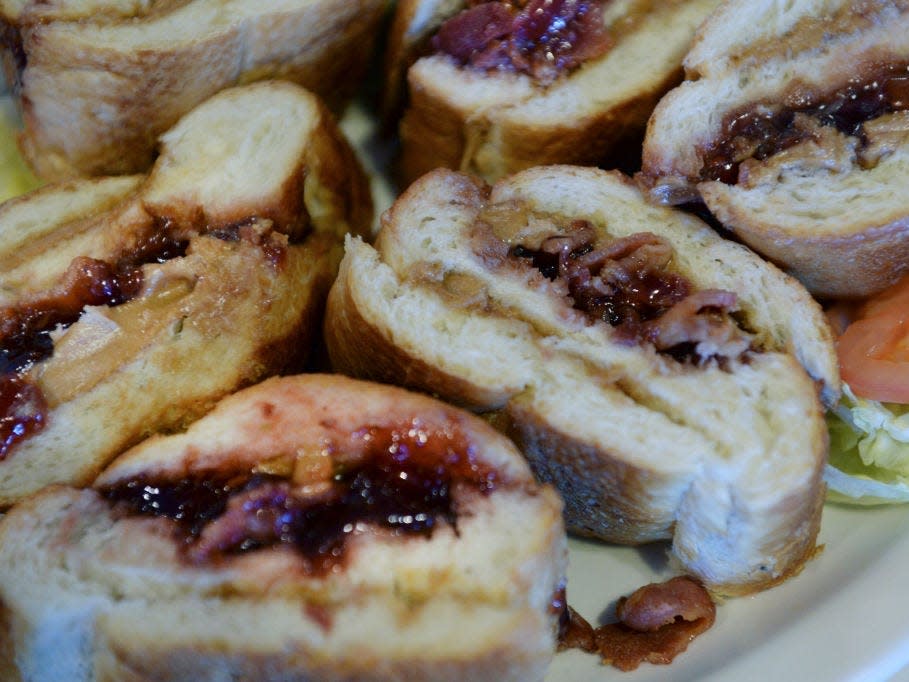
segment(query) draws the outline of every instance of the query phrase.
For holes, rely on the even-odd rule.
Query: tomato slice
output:
[[[866,318],[897,313],[909,311],[909,277],[905,277],[896,284],[863,303],[858,312],[859,318]]]
[[[842,378],[858,396],[886,402],[909,403],[909,277],[905,277],[895,285],[862,305],[857,312],[857,319],[850,324],[837,342],[837,346]]]

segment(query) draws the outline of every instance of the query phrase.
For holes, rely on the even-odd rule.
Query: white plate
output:
[[[594,657],[577,652],[558,653],[546,682],[581,682],[619,679],[631,682],[702,680],[785,682],[797,680],[893,680],[909,663],[909,507],[851,508],[829,504],[824,509],[820,539],[824,550],[798,575],[779,586],[751,597],[728,600],[718,606],[716,623],[669,666],[645,664],[631,674],[600,666]],[[615,599],[646,583],[667,578],[663,547],[635,549],[571,540],[568,602],[593,623],[606,612],[611,617]]]
[[[820,540],[825,549],[798,575],[782,585],[752,597],[731,600],[719,605],[716,623],[669,666],[645,664],[628,674],[600,664],[595,655],[574,651],[557,654],[546,682],[599,682],[612,679],[632,682],[705,680],[779,682],[794,680],[852,681],[909,680],[909,598],[909,507],[851,508],[828,504],[824,511]],[[637,549],[571,539],[568,602],[593,624],[611,617],[616,599],[647,583],[668,578],[663,545]],[[368,116],[356,107],[345,117],[344,128],[360,150],[364,160],[373,172],[387,165],[391,151],[376,141]],[[389,205],[393,194],[377,174],[374,185],[378,211]]]

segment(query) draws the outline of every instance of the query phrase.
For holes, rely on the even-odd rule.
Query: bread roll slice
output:
[[[617,172],[561,166],[530,169],[489,187],[467,176],[440,169],[410,187],[385,216],[375,247],[351,238],[328,301],[325,333],[332,364],[338,371],[421,389],[484,413],[515,439],[542,480],[555,483],[565,499],[568,530],[606,540],[633,544],[671,538],[673,559],[716,593],[741,594],[767,587],[796,572],[814,552],[824,492],[821,476],[828,445],[821,401],[832,404],[838,396],[839,382],[830,333],[820,309],[800,285],[740,245],[723,240],[699,220],[671,209],[649,205],[631,181]]]
[[[24,156],[42,179],[56,180],[77,175],[127,174],[146,171],[154,159],[156,139],[187,112],[223,88],[273,78],[292,81],[314,91],[338,106],[352,95],[372,57],[372,47],[387,4],[385,0],[277,0],[261,4],[247,0],[195,0],[162,3],[98,0],[73,2],[33,0],[1,0],[0,19],[6,27],[0,44],[9,76],[21,101],[24,124],[21,145]]]
[[[400,126],[402,178],[406,184],[437,166],[473,173],[491,182],[513,172],[548,163],[639,165],[639,144],[647,119],[659,97],[681,79],[681,63],[695,30],[719,2],[715,0],[695,0],[654,3],[647,0],[616,0],[612,2],[522,3],[441,2],[437,0],[406,0],[398,3],[387,67],[390,96],[403,89],[397,83],[406,71],[408,105]],[[516,16],[509,31],[521,42],[508,57],[476,65],[462,64],[461,56],[437,47],[407,68],[414,56],[419,55],[444,20],[452,37],[444,43],[466,54],[466,46],[477,45],[474,55],[501,38],[488,36],[489,24],[482,19],[465,21],[459,12],[483,13],[493,6]],[[508,66],[529,59],[532,65],[527,73]],[[586,16],[600,17],[599,27],[591,25]],[[538,15],[544,17],[546,26],[536,25]],[[576,61],[572,49],[582,52]],[[563,44],[574,46],[562,53]]]
[[[55,486],[16,506],[0,523],[0,600],[4,633],[0,670],[13,671],[8,680],[92,682],[99,680],[383,680],[541,680],[554,651],[559,612],[552,607],[565,585],[567,550],[560,501],[554,490],[538,484],[515,446],[478,418],[422,395],[332,375],[301,375],[271,379],[230,396],[184,433],[148,439],[117,460],[88,491]]]
[[[729,1],[703,26],[685,62],[688,79],[659,103],[649,124],[644,145],[642,178],[657,200],[672,202],[702,200],[716,217],[746,243],[801,280],[818,297],[862,297],[892,285],[909,267],[909,213],[902,188],[909,179],[909,11],[905,2],[879,1],[858,4],[837,0],[800,0],[794,3]]]
[[[0,206],[0,336],[3,364],[0,379],[0,506],[6,506],[50,483],[88,484],[109,460],[148,434],[181,427],[204,412],[226,393],[304,361],[320,326],[325,297],[343,251],[339,235],[350,229],[365,235],[372,225],[365,177],[339,133],[315,96],[293,85],[273,81],[225,91],[187,115],[163,140],[163,154],[150,175],[77,180],[51,185]]]

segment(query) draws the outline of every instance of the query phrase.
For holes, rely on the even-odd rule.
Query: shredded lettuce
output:
[[[834,501],[865,505],[909,502],[909,406],[874,401],[855,396],[848,386],[844,385],[843,397],[836,409],[828,413],[827,420],[830,437],[830,459],[825,473],[829,499]]]

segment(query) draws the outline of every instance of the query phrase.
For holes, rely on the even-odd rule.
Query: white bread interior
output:
[[[801,280],[811,292],[820,297],[862,297],[893,284],[909,267],[909,220],[902,190],[909,178],[907,117],[904,112],[885,116],[864,128],[870,132],[868,149],[860,148],[858,140],[829,128],[815,140],[807,140],[762,162],[751,161],[735,186],[699,178],[705,154],[717,140],[729,115],[756,104],[778,106],[830,92],[890,64],[909,62],[909,7],[903,2],[881,1],[858,5],[840,0],[822,0],[794,2],[727,0],[701,29],[691,52],[685,58],[687,80],[662,99],[649,122],[644,144],[642,178],[656,200],[670,202],[700,197],[717,218],[747,244]]]
[[[487,494],[454,489],[458,532],[442,522],[429,537],[396,535],[367,524],[350,535],[345,563],[324,574],[307,574],[293,548],[285,545],[225,557],[219,562],[193,563],[182,556],[166,519],[118,514],[97,491],[54,486],[14,508],[0,523],[0,600],[5,640],[13,645],[0,655],[0,670],[13,671],[10,680],[93,682],[97,680],[343,679],[348,680],[541,680],[554,651],[557,614],[552,599],[564,585],[567,553],[560,500],[553,490],[537,484],[515,446],[479,419],[424,396],[337,376],[301,375],[271,379],[231,396],[182,434],[150,439],[119,459],[95,484],[98,491],[139,478],[165,482],[175,476],[207,476],[215,472],[242,472],[282,457],[292,464],[320,452],[328,458],[350,458],[363,443],[362,428],[412,428],[461,434],[479,466],[492,466],[503,483]]]
[[[143,285],[138,295],[119,307],[88,306],[74,324],[53,332],[53,355],[24,369],[25,377],[37,383],[49,404],[44,428],[14,445],[0,464],[0,505],[6,506],[50,483],[88,484],[109,460],[148,434],[181,427],[210,408],[220,397],[254,381],[304,361],[318,332],[324,300],[342,254],[339,236],[349,230],[366,235],[372,226],[367,181],[334,124],[312,94],[288,83],[257,83],[223,93],[191,114],[164,145],[164,154],[149,176],[70,181],[46,187],[0,206],[1,306],[25,306],[67,286],[63,275],[75,257],[88,257],[114,264],[164,228],[189,242],[185,256],[142,265]],[[237,146],[209,166],[185,156],[211,144],[212,130],[226,133],[228,124],[221,115],[226,101],[233,112],[224,142],[247,138],[270,142],[272,164],[265,164],[255,152]],[[259,120],[267,129],[281,112],[286,117],[281,138],[259,134]],[[212,233],[245,223],[249,238],[223,239]],[[273,108],[262,118],[254,105],[265,96]],[[238,177],[241,167],[248,171],[243,184]]]
[[[221,91],[181,119],[160,137],[161,155],[150,172],[142,202],[157,215],[167,220],[230,224],[248,217],[249,206],[256,206],[256,217],[272,220],[280,231],[293,235],[308,229],[341,237],[350,232],[368,236],[372,227],[373,208],[368,182],[353,151],[321,99],[286,81],[267,81]]]
[[[349,238],[340,272],[329,296],[325,332],[331,360],[338,371],[418,388],[487,413],[517,441],[542,479],[554,482],[563,494],[569,530],[614,541],[636,543],[671,537],[673,558],[715,592],[735,594],[758,590],[792,575],[813,552],[823,497],[821,474],[828,443],[818,394],[830,405],[838,398],[839,382],[831,334],[819,307],[800,285],[743,247],[724,240],[696,218],[648,203],[631,182],[619,174],[571,167],[550,167],[527,170],[488,188],[466,176],[440,169],[415,182],[386,214],[375,247]],[[598,232],[620,237],[648,230],[667,238],[675,248],[674,268],[700,289],[719,288],[736,292],[745,321],[763,351],[723,369],[713,362],[700,367],[666,358],[649,347],[617,343],[611,327],[576,313],[538,274],[490,269],[476,240],[476,219],[486,205],[517,203],[546,214],[590,221]]]
[[[681,63],[695,30],[717,4],[717,0],[701,0],[656,4],[639,0],[615,0],[604,7],[604,22],[615,31],[616,43],[609,51],[545,87],[527,75],[461,68],[444,54],[420,58],[407,71],[409,103],[400,127],[402,145],[401,176],[408,183],[436,166],[473,173],[491,182],[508,174],[537,165],[556,163],[596,164],[603,161],[624,142],[636,139],[660,96],[681,79]],[[400,3],[398,11],[409,19],[396,21],[397,31],[411,36],[405,39],[392,32],[391,46],[414,44],[421,33],[433,31],[440,21],[440,14],[453,14],[464,7],[432,1]],[[407,57],[391,57],[389,61],[395,74]],[[389,75],[393,87],[397,76]]]
[[[298,83],[339,105],[353,93],[370,61],[378,26],[386,8],[387,0],[279,0],[261,4],[244,0],[197,0],[162,3],[105,0],[53,2],[6,0],[0,3],[0,16],[11,28],[12,43],[6,55],[7,69],[15,77],[25,126],[20,142],[24,155],[39,176],[49,181],[79,174],[95,175],[133,173],[147,170],[154,158],[156,138],[188,111],[225,87],[276,77]]]

